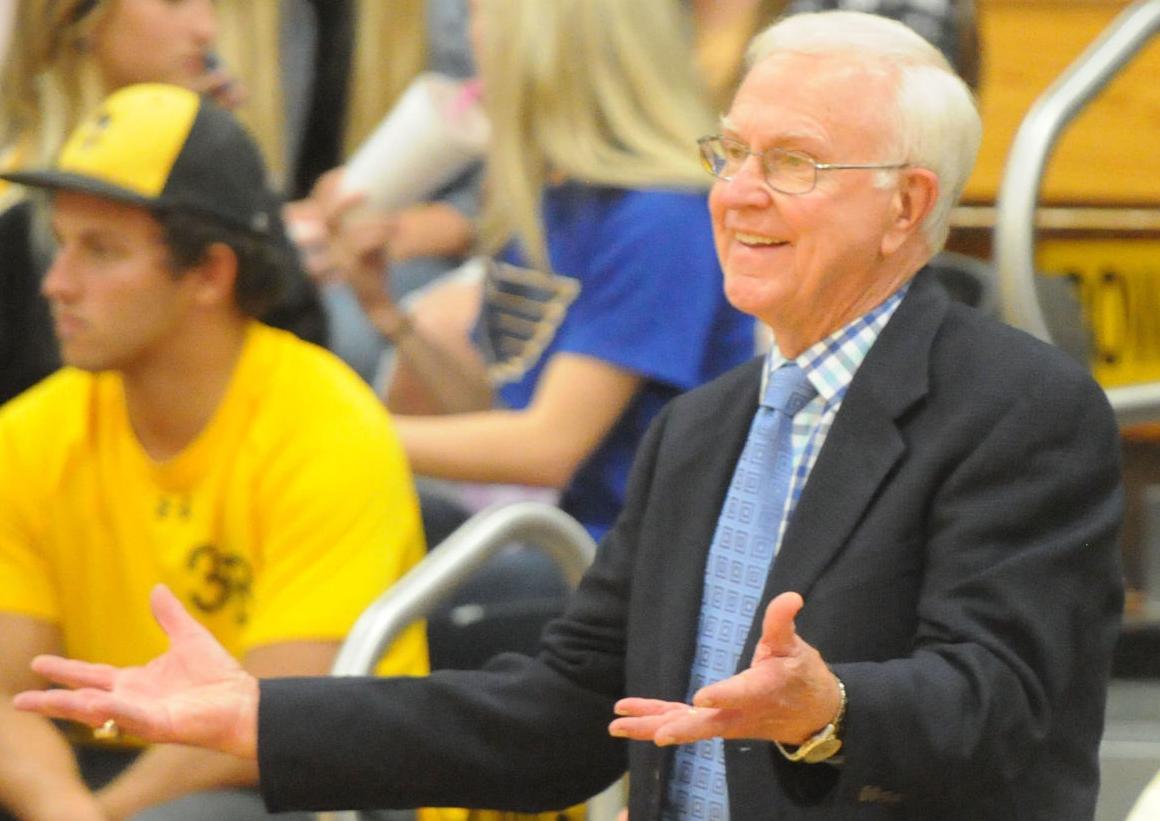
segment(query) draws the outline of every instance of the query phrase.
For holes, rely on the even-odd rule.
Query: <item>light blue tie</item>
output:
[[[707,559],[695,655],[692,666],[688,698],[705,685],[734,675],[739,655],[755,617],[771,564],[791,479],[793,457],[792,434],[793,416],[817,393],[799,366],[787,362],[771,374],[728,490]],[[723,741],[715,739],[677,747],[668,792],[665,821],[699,820],[724,821],[729,818]]]

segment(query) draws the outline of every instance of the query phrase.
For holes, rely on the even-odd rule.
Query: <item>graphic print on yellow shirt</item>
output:
[[[128,420],[120,377],[113,373],[92,374],[66,368],[0,410],[0,610],[51,620],[61,626],[67,655],[119,665],[142,663],[167,648],[165,638],[150,616],[147,603],[151,586],[163,581],[237,658],[259,645],[296,640],[341,640],[364,607],[422,557],[424,550],[417,503],[404,455],[380,402],[358,377],[330,354],[285,333],[253,323],[225,399],[206,429],[176,458],[157,464],[142,450]],[[428,668],[421,624],[407,631],[387,654],[380,673],[422,674]]]

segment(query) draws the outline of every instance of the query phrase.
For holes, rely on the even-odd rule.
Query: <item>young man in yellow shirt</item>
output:
[[[150,588],[167,583],[251,673],[260,676],[324,674],[357,613],[421,557],[424,543],[411,475],[386,413],[363,382],[329,353],[252,319],[272,300],[287,269],[276,199],[266,187],[261,159],[248,135],[232,116],[184,88],[140,84],[120,90],[76,130],[52,169],[7,174],[12,181],[49,190],[58,253],[43,282],[66,367],[0,410],[0,809],[28,821],[150,819],[266,818],[256,793],[225,789],[257,784],[256,766],[226,756],[177,746],[141,747],[124,738],[101,744],[9,707],[11,694],[38,684],[27,665],[36,654],[56,651],[114,665],[141,663],[165,649],[165,638],[145,613]],[[419,627],[402,636],[384,660],[383,672],[422,674],[428,662]]]

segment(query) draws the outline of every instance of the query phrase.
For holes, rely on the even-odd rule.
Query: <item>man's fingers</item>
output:
[[[630,697],[618,701],[614,709],[619,718],[609,724],[609,733],[614,736],[646,741],[654,741],[658,732],[672,722],[675,717],[685,715],[696,711],[685,703],[643,698]]]
[[[614,707],[614,712],[619,716],[645,716],[658,715],[675,710],[688,710],[688,705],[682,703],[653,699],[634,697],[630,697],[619,700]]]
[[[613,708],[618,718],[609,724],[609,733],[614,736],[639,740],[652,741],[657,729],[664,723],[666,715],[674,712],[689,711],[689,706],[683,703],[644,698],[632,697],[619,700]]]
[[[660,746],[689,743],[713,738],[724,734],[725,726],[721,721],[721,710],[693,707],[680,712],[674,712],[666,715],[654,734],[653,741]]]
[[[104,722],[108,716],[98,717],[94,707],[94,700],[89,693],[102,692],[86,690],[82,691],[51,689],[43,691],[29,691],[16,694],[12,700],[13,707],[20,710],[39,713],[49,717],[66,719],[97,726]]]
[[[70,690],[52,689],[48,690],[22,692],[13,697],[12,704],[17,709],[41,714],[49,717],[65,719],[96,727],[111,719],[115,720],[124,732],[140,734],[148,723],[146,711],[112,695],[106,691],[93,689]]]
[[[656,733],[666,720],[664,715],[655,715],[644,717],[627,717],[617,718],[609,724],[608,733],[615,737],[641,741],[650,741],[654,740]]]
[[[85,687],[106,690],[111,689],[117,669],[108,665],[90,663],[49,655],[42,655],[34,658],[30,666],[36,673],[53,682],[74,688]]]
[[[621,716],[609,724],[610,735],[641,741],[651,741],[661,746],[705,739],[719,734],[723,726],[718,719],[719,711],[691,707],[685,704],[644,699],[625,699],[617,704],[617,713]]]
[[[158,583],[152,590],[150,596],[150,605],[155,618],[166,634],[172,639],[183,637],[201,636],[213,638],[206,628],[194,619],[167,586]]]

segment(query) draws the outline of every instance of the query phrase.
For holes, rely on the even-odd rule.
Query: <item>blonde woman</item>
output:
[[[225,78],[207,62],[217,35],[218,26],[213,0],[16,0],[13,27],[18,34],[10,44],[0,79],[0,145],[7,167],[19,163],[51,161],[71,127],[109,91],[134,82],[146,81],[169,82],[202,91],[226,90]]]
[[[713,130],[713,120],[696,79],[678,2],[665,0],[482,0],[473,4],[472,35],[493,132],[487,162],[480,243],[488,258],[481,292],[452,286],[423,300],[435,312],[412,316],[393,302],[379,275],[387,253],[374,220],[349,218],[339,236],[352,282],[371,321],[396,345],[398,368],[388,401],[394,411],[428,413],[395,418],[415,471],[438,478],[559,488],[562,507],[600,538],[620,510],[632,453],[649,422],[669,398],[750,357],[753,351],[753,324],[725,303],[707,215],[705,174],[696,161],[696,137]],[[448,339],[446,304],[454,298],[471,308],[476,320],[472,338]]]
[[[344,158],[356,150],[392,108],[401,94],[421,72],[428,71],[463,81],[476,72],[466,34],[467,0],[361,0],[350,5],[355,17],[349,71],[339,77],[331,65],[316,65],[312,94],[305,105],[303,136],[295,150],[293,191],[316,190],[323,193],[333,186],[341,170],[323,176],[324,182],[314,185],[320,171],[340,163],[339,146]],[[459,265],[472,245],[478,205],[479,167],[474,164],[422,201],[392,210],[387,222],[392,293],[399,298]],[[319,278],[330,322],[331,348],[369,381],[373,381],[386,345],[365,317],[347,284],[333,278],[320,214],[321,193],[294,202],[285,211],[308,269]],[[283,14],[289,14],[309,0],[283,0]],[[347,99],[345,110],[339,110],[332,100]],[[340,43],[325,50],[337,53],[344,51]],[[327,0],[313,0],[316,8]],[[321,7],[314,16],[321,22]]]
[[[690,12],[694,30],[697,64],[709,88],[713,104],[718,111],[727,111],[743,73],[743,55],[750,39],[776,19],[786,8],[788,0],[685,0]]]

